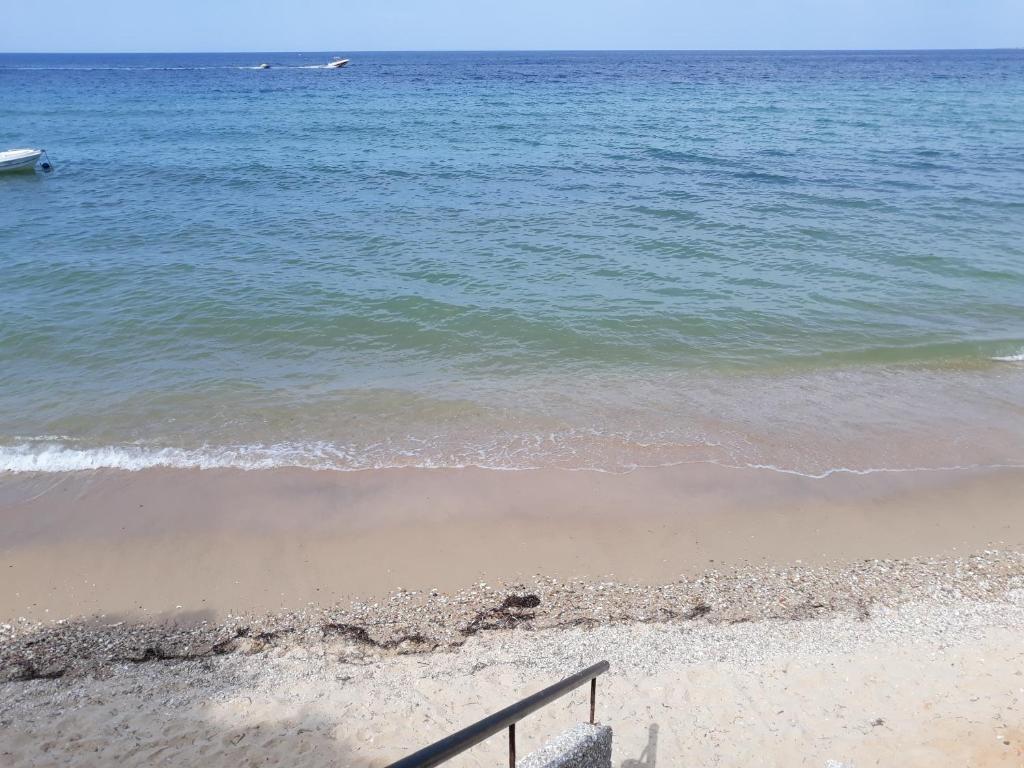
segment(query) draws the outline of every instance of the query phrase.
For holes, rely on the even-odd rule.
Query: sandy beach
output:
[[[7,478],[0,484],[2,549],[0,759],[4,765],[382,765],[600,658],[610,659],[613,671],[600,684],[599,717],[615,729],[615,765],[885,765],[897,749],[904,765],[1021,765],[1024,654],[1018,641],[1024,628],[1024,474],[1016,470],[838,475],[820,479],[698,464],[614,474],[564,471],[212,472],[157,471]],[[524,753],[584,715],[581,694],[530,718],[521,728]],[[485,765],[501,759],[503,744],[487,743],[456,764]]]
[[[1019,641],[1024,625],[1024,583],[1021,557],[993,554],[968,560],[907,564],[879,563],[857,573],[791,571],[749,581],[717,594],[729,580],[698,580],[711,602],[681,615],[611,616],[588,622],[544,611],[564,589],[561,609],[591,610],[597,604],[640,607],[657,592],[672,605],[687,605],[687,598],[634,587],[547,585],[535,610],[505,611],[516,620],[465,635],[457,649],[426,651],[416,643],[386,647],[357,632],[326,631],[323,623],[292,634],[248,631],[229,648],[191,659],[161,659],[142,653],[133,661],[107,661],[122,628],[67,633],[101,657],[89,673],[6,683],[0,711],[0,759],[9,766],[206,765],[381,766],[599,658],[609,659],[613,671],[599,681],[598,719],[614,725],[616,766],[697,765],[889,765],[897,754],[901,765],[1017,766],[1024,758],[1024,654]],[[585,697],[581,691],[528,718],[518,728],[523,752],[585,717]],[[806,594],[851,584],[872,573],[869,605],[807,603]],[[453,765],[495,765],[503,759],[504,741],[496,737],[458,759]],[[463,613],[504,604],[502,594],[482,589],[452,599]],[[775,604],[772,616],[738,615],[729,598],[750,610]],[[389,614],[410,616],[408,603]],[[12,641],[23,650],[28,631]]]

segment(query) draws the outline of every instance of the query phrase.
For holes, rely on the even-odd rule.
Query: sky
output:
[[[0,30],[0,52],[301,51],[627,49],[806,49],[983,48],[1024,46],[1024,0],[361,0],[48,0],[44,3],[25,0],[6,0]]]

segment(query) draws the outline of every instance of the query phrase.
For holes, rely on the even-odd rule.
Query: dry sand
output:
[[[736,624],[625,624],[586,629],[496,631],[473,637],[458,652],[387,656],[346,663],[316,648],[303,647],[193,661],[118,665],[103,676],[11,683],[0,689],[0,764],[10,768],[54,766],[285,766],[382,765],[481,717],[596,659],[609,658],[613,671],[598,683],[598,719],[613,725],[615,766],[904,766],[1020,766],[1024,761],[1024,592],[1018,590],[992,602],[931,600],[878,611],[866,621],[847,614],[799,621],[765,621]],[[521,755],[586,715],[586,693],[581,690],[519,724]],[[451,764],[499,766],[504,759],[504,739],[498,735]]]

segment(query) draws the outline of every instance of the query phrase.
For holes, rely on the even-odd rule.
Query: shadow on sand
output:
[[[638,759],[627,759],[621,763],[621,768],[655,768],[657,759],[657,748],[659,727],[656,723],[652,723],[649,727],[648,732],[648,740]]]

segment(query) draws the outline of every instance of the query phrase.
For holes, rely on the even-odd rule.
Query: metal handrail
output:
[[[602,661],[493,714],[390,765],[389,768],[430,768],[446,761],[506,728],[509,734],[509,768],[515,768],[516,755],[515,746],[515,724],[523,718],[590,680],[590,723],[594,724],[596,700],[596,677],[609,670],[609,662]]]

